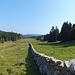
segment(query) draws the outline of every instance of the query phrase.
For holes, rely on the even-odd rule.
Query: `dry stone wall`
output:
[[[38,52],[34,49],[32,44],[30,42],[29,44],[29,49],[31,52],[33,56],[33,58],[38,66],[39,66],[39,71],[40,69],[41,74],[52,75],[75,75],[75,59],[73,59],[69,61],[64,61],[64,62],[60,60],[55,59],[57,58],[47,56],[43,54]]]

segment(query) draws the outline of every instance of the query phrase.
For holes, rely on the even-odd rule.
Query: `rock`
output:
[[[58,75],[59,73],[60,72],[56,70],[54,73],[54,75]]]
[[[71,59],[73,60],[70,60],[70,67],[69,68],[72,73],[75,74],[75,59]]]
[[[70,70],[69,71],[70,63],[69,61],[64,61],[64,66],[65,70],[69,72]]]

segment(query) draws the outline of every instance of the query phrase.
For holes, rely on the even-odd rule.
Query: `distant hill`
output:
[[[27,34],[22,36],[26,37],[24,38],[29,38],[34,37],[43,36],[40,34]]]

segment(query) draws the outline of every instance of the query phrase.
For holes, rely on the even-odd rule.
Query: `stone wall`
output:
[[[31,52],[33,56],[33,58],[38,66],[39,66],[39,71],[40,69],[41,74],[52,75],[75,75],[75,59],[73,59],[69,61],[64,61],[64,62],[60,60],[55,59],[57,58],[47,56],[43,54],[38,52],[34,49],[32,44],[29,43],[29,49]]]

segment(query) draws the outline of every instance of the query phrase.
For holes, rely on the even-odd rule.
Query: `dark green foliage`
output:
[[[12,32],[8,32],[0,31],[0,42],[3,43],[5,41],[17,41],[15,40],[20,39],[24,37],[20,34],[19,34]]]
[[[55,26],[53,26],[50,32],[48,41],[51,42],[53,42],[57,40],[58,38],[59,30],[56,26],[56,28],[53,27]]]
[[[41,40],[41,37],[39,36],[35,39],[40,40]]]
[[[45,34],[47,35],[44,35],[44,41],[48,41],[49,37],[49,34]]]
[[[44,35],[44,41],[52,42],[56,41],[60,41],[63,42],[75,40],[75,24],[72,25],[70,22],[64,22],[62,26],[60,33],[59,30],[56,26],[56,29],[53,25],[52,29],[51,29],[49,34]]]
[[[42,35],[35,38],[38,40],[43,41],[44,36]]]
[[[68,41],[70,37],[71,30],[72,28],[71,29],[72,25],[73,24],[66,22],[64,22],[61,29],[61,41]]]
[[[70,35],[70,40],[75,40],[75,24],[73,24]]]
[[[61,36],[60,32],[57,36],[57,40],[60,41],[61,40]]]
[[[58,40],[59,30],[57,27],[55,29],[54,26],[52,26],[52,30],[51,28],[50,33],[44,36],[44,40],[49,42],[53,42],[57,40]]]
[[[1,37],[0,40],[1,43],[4,43],[5,39]]]

